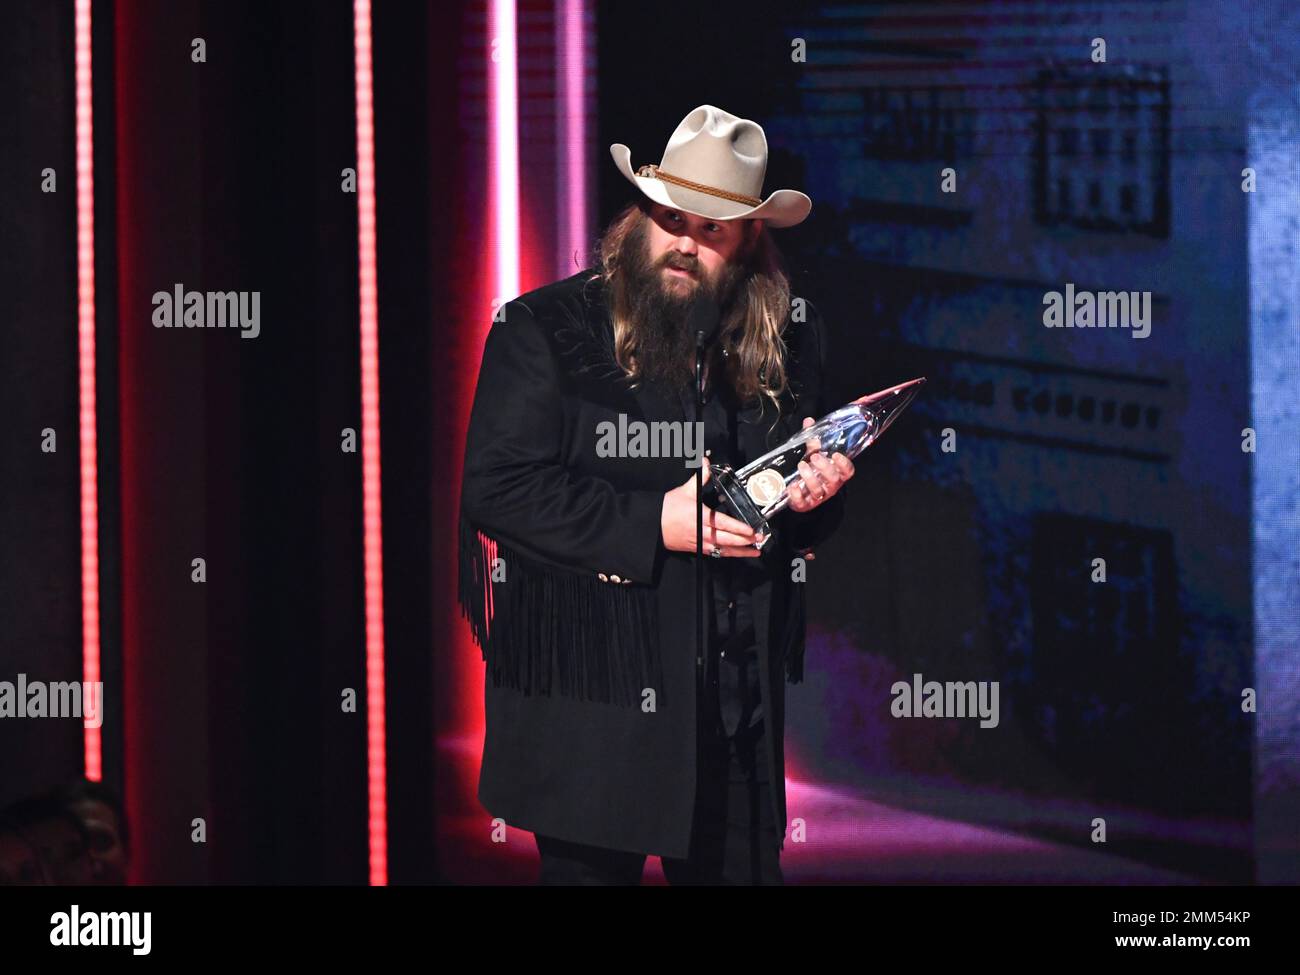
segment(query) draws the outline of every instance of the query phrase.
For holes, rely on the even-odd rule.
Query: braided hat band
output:
[[[694,181],[670,173],[653,164],[641,166],[637,171],[637,175],[643,177],[657,178],[693,190],[743,204],[756,207],[763,201],[759,198],[733,192]]]

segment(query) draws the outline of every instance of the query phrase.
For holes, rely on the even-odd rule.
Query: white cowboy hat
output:
[[[616,143],[609,147],[614,161],[624,176],[652,200],[670,208],[716,220],[763,219],[773,228],[790,227],[803,221],[811,210],[811,200],[806,194],[785,188],[771,193],[765,200],[759,199],[767,164],[767,142],[762,127],[750,120],[742,119],[710,105],[701,105],[685,117],[670,137],[659,166],[643,165],[634,173],[628,146]]]

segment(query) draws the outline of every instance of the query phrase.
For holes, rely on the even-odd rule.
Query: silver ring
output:
[[[721,558],[722,556],[721,550],[716,544],[711,546],[710,556],[714,558]]]

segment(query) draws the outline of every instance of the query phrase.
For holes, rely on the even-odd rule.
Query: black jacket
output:
[[[507,302],[486,341],[468,432],[461,497],[459,596],[487,665],[485,688],[486,733],[478,795],[487,811],[517,828],[615,849],[676,857],[688,855],[696,782],[695,555],[665,550],[659,529],[663,495],[693,474],[681,457],[602,457],[596,448],[601,421],[687,421],[678,399],[651,382],[631,390],[613,356],[613,334],[600,281],[590,269]],[[781,512],[760,561],[770,578],[754,591],[753,604],[775,821],[785,827],[784,682],[802,680],[805,583],[792,581],[794,558],[829,535],[842,516],[843,491],[810,513]],[[799,429],[804,416],[820,417],[836,404],[824,403],[821,386],[826,350],[821,319],[808,303],[803,321],[790,321],[785,332],[789,384],[779,416],[769,402],[741,412],[740,437],[751,458],[777,446]]]

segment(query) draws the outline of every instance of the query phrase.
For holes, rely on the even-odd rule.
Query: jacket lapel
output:
[[[645,419],[641,398],[630,389],[622,369],[618,366],[614,353],[613,329],[598,282],[591,282],[591,286],[577,289],[573,294],[557,304],[555,311],[554,341],[567,381],[581,398],[600,404],[616,412],[626,413],[630,418]]]

